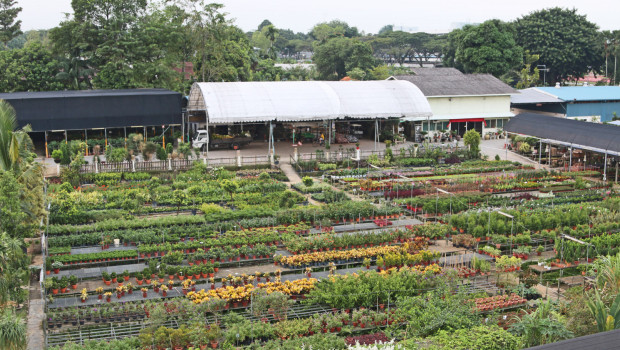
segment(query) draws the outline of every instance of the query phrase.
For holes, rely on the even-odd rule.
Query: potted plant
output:
[[[82,303],[84,303],[88,298],[88,293],[86,288],[83,288],[81,291],[81,296],[80,298]]]
[[[111,281],[113,283],[117,283],[117,274],[114,272],[113,271],[110,275]]]
[[[52,264],[50,260],[48,259],[47,259],[45,264],[46,268],[46,275],[50,275],[52,268]]]
[[[70,284],[72,289],[74,290],[77,289],[77,283],[78,281],[76,276],[75,275],[71,275],[69,278],[69,284]]]
[[[218,341],[221,336],[222,333],[220,327],[216,324],[212,324],[207,332],[207,338],[208,338],[210,342],[211,348],[215,349],[218,345]]]
[[[539,245],[536,250],[538,256],[541,256],[542,252],[544,252],[544,247]]]
[[[61,268],[63,267],[63,263],[58,261],[55,261],[51,266],[55,274],[58,274],[60,269]]]
[[[167,296],[168,286],[164,285],[162,285],[161,288],[162,292],[162,296],[165,297]]]
[[[58,164],[61,162],[61,159],[63,155],[63,152],[60,150],[59,149],[52,151],[51,155],[54,160],[55,163]]]
[[[130,277],[129,274],[128,270],[124,270],[124,272],[122,274],[124,281],[128,281]]]
[[[112,294],[111,292],[108,292],[104,293],[105,298],[107,302],[111,302],[111,298]]]
[[[102,299],[103,297],[103,291],[104,291],[103,287],[97,287],[95,291],[98,295],[98,299]]]

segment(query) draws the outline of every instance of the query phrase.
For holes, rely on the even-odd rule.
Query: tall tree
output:
[[[329,80],[333,80],[340,79],[346,76],[348,71],[358,68],[365,72],[371,70],[377,65],[370,45],[357,39],[352,39],[344,37],[337,37],[328,40],[324,43],[316,42],[313,60],[316,65],[319,78]],[[355,74],[359,76],[359,71]]]
[[[190,25],[192,29],[190,39],[195,50],[194,63],[201,81],[244,81],[251,80],[251,48],[245,35],[239,28],[234,26],[230,20],[226,18],[226,14],[221,11],[223,4],[205,4],[199,0],[192,0],[193,9],[191,12]]]
[[[51,52],[43,47],[40,42],[33,41],[27,44],[24,48],[11,50],[0,51],[0,69],[4,74],[0,74],[0,91],[4,92],[25,91],[46,91],[63,89],[65,85],[56,79],[59,67],[59,63],[54,57]]]
[[[533,12],[521,18],[516,20],[517,43],[533,54],[540,55],[539,64],[544,64],[548,70],[546,80],[550,83],[560,82],[570,77],[575,78],[582,77],[590,71],[599,72],[604,61],[603,52],[603,43],[599,40],[598,28],[595,24],[588,21],[585,16],[579,15],[575,9],[564,9],[556,7]]]
[[[515,30],[513,25],[499,20],[490,20],[478,25],[468,25],[460,29],[455,30],[449,34],[450,49],[446,55],[445,64],[460,69],[467,73],[489,73],[499,77],[518,65],[522,62],[523,50],[515,41]]]
[[[15,20],[18,14],[22,11],[22,7],[15,7],[18,1],[12,0],[0,0],[0,40],[5,48],[7,43],[11,40],[22,33],[20,29],[21,29],[21,20]]]

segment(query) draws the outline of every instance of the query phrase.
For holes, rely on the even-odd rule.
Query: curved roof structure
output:
[[[620,131],[617,126],[611,125],[599,124],[537,114],[529,113],[523,113],[512,118],[503,128],[509,132],[523,134],[543,139],[543,142],[551,141],[552,143],[556,143],[594,151],[602,153],[606,152],[613,155],[620,155]]]
[[[347,82],[333,81],[256,82],[232,82],[194,83],[190,93],[188,107],[188,111],[204,111],[210,124],[228,124],[238,122],[247,122],[283,121],[287,122],[342,119],[347,118],[364,119],[412,117],[427,117],[432,115],[430,106],[423,94],[414,84],[406,81],[385,81],[351,81]]]

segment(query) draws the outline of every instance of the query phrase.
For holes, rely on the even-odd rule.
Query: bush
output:
[[[111,148],[106,154],[106,159],[110,162],[121,162],[127,158],[128,152],[123,148]]]
[[[58,160],[62,159],[63,155],[63,152],[60,150],[54,150],[51,155],[53,159]]]
[[[156,155],[157,159],[161,160],[165,160],[169,157],[168,156],[167,150],[160,146],[157,147]]]
[[[303,184],[307,187],[311,187],[313,185],[314,181],[311,177],[305,176],[302,180]]]

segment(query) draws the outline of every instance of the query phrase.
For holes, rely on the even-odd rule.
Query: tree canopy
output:
[[[449,38],[450,48],[445,58],[445,64],[462,70],[467,73],[488,73],[500,77],[521,63],[523,58],[523,49],[515,43],[515,30],[513,25],[499,20],[490,20],[478,25],[469,25],[450,33]]]
[[[17,1],[13,0],[0,0],[0,42],[5,46],[11,40],[22,33],[21,30],[21,20],[16,20],[18,14],[22,11],[22,7],[16,7]]]
[[[586,16],[578,15],[576,9],[563,9],[558,7],[533,12],[521,18],[516,20],[517,43],[532,53],[541,56],[537,64],[544,64],[549,70],[546,75],[546,80],[551,84],[572,77],[582,77],[590,71],[599,72],[604,61],[603,56],[603,44],[600,39],[597,26],[587,20]]]

